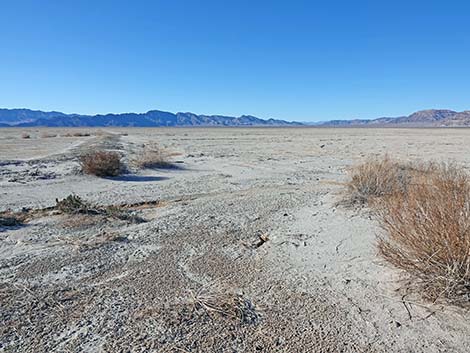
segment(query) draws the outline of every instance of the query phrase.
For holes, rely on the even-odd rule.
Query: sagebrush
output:
[[[432,174],[440,165],[433,163],[416,163],[404,162],[390,158],[389,156],[369,158],[365,161],[350,168],[349,173],[350,179],[347,185],[347,192],[343,203],[347,205],[372,203],[378,199],[398,194],[402,194],[406,193],[409,186],[417,177]]]
[[[433,172],[415,176],[408,185],[405,193],[395,193],[375,204],[378,215],[385,234],[379,237],[378,246],[380,254],[391,263],[413,275],[424,289],[423,293],[432,300],[446,299],[456,304],[470,304],[470,180],[467,172],[453,166],[443,165],[438,167],[433,166]]]
[[[141,152],[134,161],[134,163],[137,167],[142,168],[169,167],[171,166],[169,159],[169,155],[168,151],[164,149],[156,143],[145,144]]]
[[[115,152],[101,151],[96,151],[84,155],[80,157],[80,163],[83,173],[88,174],[95,175],[101,177],[107,177],[118,176],[123,171],[124,167],[121,161],[121,157],[119,153]]]

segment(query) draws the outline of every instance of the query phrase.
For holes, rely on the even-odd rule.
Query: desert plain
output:
[[[388,155],[404,161],[451,161],[468,170],[470,166],[470,129],[326,128],[226,128],[28,129],[0,128],[0,211],[24,212],[25,223],[0,227],[0,352],[468,352],[470,348],[470,314],[466,309],[427,301],[407,284],[410,278],[377,255],[376,240],[382,231],[368,207],[345,207],[341,203],[350,166],[372,156]],[[128,168],[120,177],[104,178],[81,174],[78,159],[82,154],[99,149],[119,152]],[[95,207],[118,207],[130,217],[115,217],[111,214],[65,214],[56,210],[57,202],[73,194]],[[154,168],[136,168],[132,162],[146,143],[158,143],[170,155],[171,165]]]

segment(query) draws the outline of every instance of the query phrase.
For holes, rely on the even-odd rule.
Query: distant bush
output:
[[[81,156],[80,159],[80,163],[83,173],[88,174],[95,175],[101,177],[118,176],[123,169],[123,165],[121,161],[121,157],[118,153],[114,152],[101,151],[97,151]]]
[[[134,161],[135,165],[140,168],[165,167],[170,167],[171,165],[169,158],[169,153],[165,150],[155,143],[153,143],[144,145],[142,152]]]
[[[47,132],[44,132],[41,134],[41,138],[53,138],[57,136],[57,134],[55,134]]]
[[[68,132],[62,135],[62,137],[86,137],[91,136],[91,134],[87,132],[82,132],[76,131],[78,132]]]
[[[419,280],[419,284],[424,286],[423,294],[434,300],[445,298],[456,304],[470,304],[470,180],[468,174],[460,169],[450,166],[443,165],[438,167],[434,165],[430,173],[418,175],[407,186],[406,193],[396,193],[381,200],[376,206],[381,224],[386,232],[386,236],[380,236],[378,245],[379,251],[383,257],[394,265],[405,270]]]
[[[87,137],[92,135],[88,132],[74,132],[72,135],[72,136],[77,137]]]

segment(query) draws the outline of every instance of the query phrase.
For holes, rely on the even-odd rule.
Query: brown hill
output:
[[[470,112],[469,110],[457,113],[454,115],[443,120],[440,125],[443,126],[453,126],[457,127],[470,126]]]

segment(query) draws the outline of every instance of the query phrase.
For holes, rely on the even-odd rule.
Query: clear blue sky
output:
[[[0,107],[21,107],[79,113],[142,112],[152,109],[233,115],[250,114],[265,118],[271,117],[305,121],[404,115],[423,108],[470,109],[470,1],[359,1],[226,1],[222,0],[210,1],[98,1],[0,0]]]

